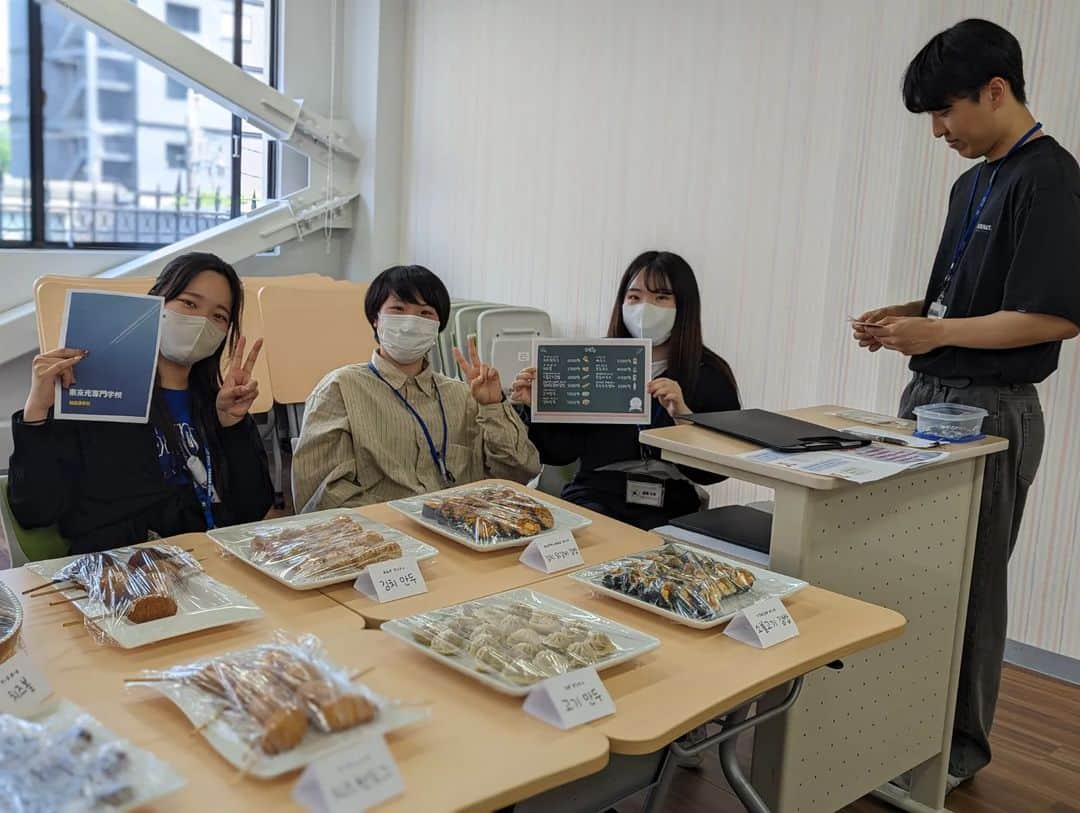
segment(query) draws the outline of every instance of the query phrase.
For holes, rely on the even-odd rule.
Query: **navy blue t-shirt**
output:
[[[155,428],[159,464],[168,485],[194,488],[203,510],[208,529],[215,528],[212,508],[211,489],[213,485],[212,461],[200,440],[192,415],[192,398],[189,390],[162,389],[165,402],[183,448],[173,449],[173,443]],[[195,483],[186,461],[190,457],[197,458],[209,475],[206,483]]]

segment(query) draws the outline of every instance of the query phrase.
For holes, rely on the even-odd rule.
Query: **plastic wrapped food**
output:
[[[703,554],[682,546],[670,544],[663,547],[618,559],[593,569],[601,572],[599,582],[602,586],[687,618],[706,621],[716,618],[724,613],[724,600],[748,591],[753,587],[756,577],[750,570]]]
[[[283,579],[291,581],[307,581],[341,577],[348,578],[371,564],[401,558],[403,549],[398,542],[387,539],[378,532],[367,530],[351,516],[339,515],[327,521],[302,527],[287,527],[272,528],[255,535],[250,541],[251,560],[255,563],[276,568]]]
[[[29,722],[7,715],[0,715],[0,808],[11,813],[73,813],[109,811],[117,813],[143,804],[181,787],[182,780],[149,754],[118,740],[92,718],[68,705],[42,723]]]
[[[260,617],[261,611],[245,597],[207,576],[199,563],[189,552],[171,544],[126,548],[74,557],[70,559],[33,563],[27,568],[47,579],[66,595],[65,599],[52,598],[51,603],[71,602],[83,615],[87,629],[99,643],[113,643],[128,648],[218,625]],[[175,621],[167,628],[150,623]],[[35,594],[47,597],[54,591]]]
[[[223,551],[233,555],[276,581],[296,590],[315,589],[354,579],[371,564],[409,556],[419,561],[437,556],[437,549],[393,528],[373,520],[353,509],[335,509],[320,512],[211,530],[208,534]]]
[[[550,531],[574,531],[591,524],[591,519],[534,497],[522,488],[497,483],[458,487],[421,496],[390,501],[390,507],[433,530],[470,548],[484,552],[505,547],[524,546],[535,536]]]
[[[175,667],[159,672],[148,672],[130,684],[151,686],[159,690],[183,690],[183,695],[166,692],[193,719],[199,719],[203,727],[212,724],[224,727],[250,751],[251,762],[297,749],[311,733],[328,735],[353,729],[376,720],[388,703],[329,661],[316,637],[308,635],[292,640],[280,632],[271,643]]]
[[[515,539],[534,536],[555,527],[554,519],[551,511],[537,500],[509,486],[481,486],[440,497],[432,496],[423,501],[423,515],[444,525],[448,525],[472,537],[477,543],[488,544],[503,539]]]
[[[622,662],[650,650],[660,643],[654,638],[532,590],[521,589],[388,622],[383,626],[383,630],[435,654],[460,670],[482,676],[498,688],[510,688],[512,693],[527,692],[530,686],[547,678],[588,666],[599,669]]]
[[[569,574],[569,578],[610,596],[691,627],[707,629],[726,622],[741,610],[765,598],[785,598],[808,586],[805,581],[760,568],[727,561],[719,554],[678,543],[669,543],[663,546],[581,569]]]

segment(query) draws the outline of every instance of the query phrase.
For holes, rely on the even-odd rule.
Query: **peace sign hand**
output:
[[[500,403],[503,399],[503,395],[499,373],[496,369],[480,362],[474,339],[470,338],[469,343],[470,360],[466,360],[464,356],[458,348],[454,347],[454,355],[475,400],[482,405],[488,405]]]
[[[263,345],[263,339],[256,340],[249,355],[244,359],[246,337],[240,337],[230,358],[229,367],[224,376],[216,401],[216,409],[220,425],[227,428],[240,422],[248,413],[259,392],[257,382],[252,377],[253,368]]]

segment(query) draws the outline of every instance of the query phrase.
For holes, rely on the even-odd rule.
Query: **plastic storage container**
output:
[[[915,435],[926,439],[951,442],[955,443],[973,441],[983,437],[982,423],[988,412],[981,408],[957,404],[942,403],[916,407],[914,411],[917,417],[917,428]]]

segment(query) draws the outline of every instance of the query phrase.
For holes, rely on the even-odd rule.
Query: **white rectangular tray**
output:
[[[723,562],[732,566],[744,568],[755,575],[755,584],[747,591],[721,600],[723,614],[709,620],[700,620],[688,618],[674,611],[662,608],[636,597],[604,586],[601,581],[606,569],[616,562],[633,559],[633,555],[612,560],[570,573],[569,577],[598,592],[689,627],[697,629],[710,629],[730,621],[738,612],[765,598],[775,597],[783,599],[796,593],[807,586],[807,582],[725,557],[700,547],[671,543],[675,547],[690,551],[697,555]]]
[[[435,497],[449,496],[456,493],[481,487],[474,484],[437,491],[416,497],[404,498],[388,502],[390,507],[436,533],[476,551],[481,552],[527,546],[537,535],[506,539],[490,543],[478,543],[473,535],[451,526],[441,524],[437,520],[424,516],[422,507],[425,500]],[[521,494],[536,501],[551,511],[555,526],[542,533],[565,530],[574,532],[593,523],[591,519],[537,498],[534,494],[520,490]]]
[[[305,527],[343,515],[353,517],[366,530],[377,532],[385,538],[399,544],[404,557],[413,557],[419,561],[437,557],[438,549],[401,531],[369,518],[352,508],[332,509],[277,519],[261,521],[211,530],[207,533],[222,549],[274,580],[294,590],[312,590],[354,580],[365,568],[358,568],[345,574],[330,576],[319,579],[292,579],[282,576],[282,567],[253,561],[251,557],[250,546],[251,539],[259,532],[279,528]]]
[[[266,779],[303,768],[312,762],[332,752],[357,743],[372,735],[380,736],[425,719],[430,715],[426,707],[408,706],[386,701],[382,704],[374,720],[346,730],[328,734],[310,729],[298,746],[288,751],[273,755],[259,754],[253,759],[254,752],[222,718],[206,717],[206,693],[195,687],[163,682],[146,686],[162,694],[174,703],[195,727],[201,727],[201,734],[212,747],[233,766],[256,778]]]
[[[463,603],[493,606],[504,606],[516,601],[535,603],[538,609],[584,622],[598,631],[607,633],[618,647],[624,650],[593,665],[598,672],[630,661],[661,646],[659,639],[604,617],[599,616],[544,594],[525,588],[521,588]],[[382,625],[381,630],[426,654],[430,657],[480,682],[501,693],[513,696],[526,696],[537,684],[523,686],[504,681],[492,674],[479,671],[473,658],[466,654],[459,656],[443,655],[415,640],[408,626],[410,620],[421,618],[430,613],[423,613],[389,621]],[[451,609],[461,604],[441,609]],[[429,614],[437,614],[440,610],[436,610]]]
[[[101,807],[111,813],[125,813],[143,808],[152,802],[176,792],[186,785],[186,780],[153,754],[121,738],[101,724],[98,720],[76,704],[64,699],[47,714],[39,714],[30,721],[52,729],[62,730],[71,727],[82,717],[89,718],[87,727],[103,742],[118,742],[122,744],[131,760],[130,776],[134,781],[135,797],[129,802],[119,806]]]
[[[132,649],[187,634],[230,624],[262,618],[263,612],[249,597],[201,572],[186,578],[182,587],[170,595],[177,601],[178,610],[176,615],[139,624],[122,619],[102,619],[94,623],[110,640],[123,649]],[[82,589],[73,587],[58,594],[69,598],[84,597],[70,603],[89,620],[106,613],[101,602],[89,600]],[[79,557],[74,556],[32,563],[26,568],[50,581],[56,572]],[[46,604],[56,599],[55,595],[29,599]]]

